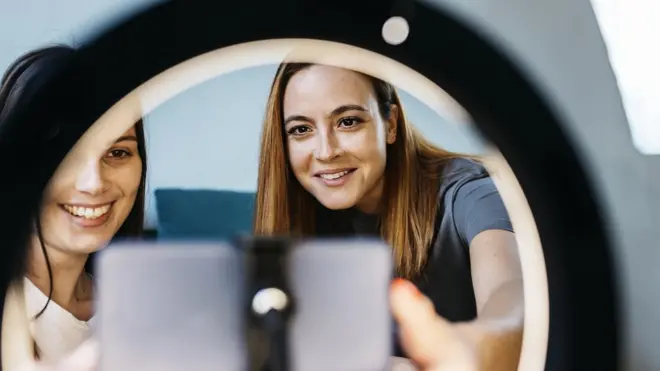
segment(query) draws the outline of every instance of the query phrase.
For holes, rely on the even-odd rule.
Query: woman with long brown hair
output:
[[[59,167],[45,189],[40,210],[35,214],[33,233],[26,240],[23,266],[17,270],[21,274],[7,296],[3,321],[2,362],[7,369],[27,367],[37,358],[41,367],[57,367],[74,371],[95,367],[94,349],[83,345],[92,336],[94,315],[93,300],[93,280],[89,257],[107,245],[115,237],[139,237],[143,228],[146,169],[146,150],[142,122],[140,121],[118,138],[91,138],[78,145],[75,153],[68,156],[70,160]],[[0,124],[21,105],[29,100],[53,72],[76,51],[68,46],[54,46],[34,50],[22,56],[12,64],[4,75],[0,89]]]
[[[432,144],[408,123],[396,89],[389,83],[358,72],[331,66],[302,63],[283,63],[279,67],[270,92],[262,135],[254,228],[256,235],[284,235],[301,237],[370,235],[379,236],[391,246],[398,278],[392,292],[392,310],[399,324],[402,352],[424,369],[440,369],[444,365],[468,369],[512,370],[517,367],[522,339],[523,313],[522,277],[516,242],[509,216],[488,173],[477,158],[446,151]]]

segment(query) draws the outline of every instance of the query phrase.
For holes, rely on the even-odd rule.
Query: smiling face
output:
[[[88,145],[82,145],[71,154],[70,160],[62,163],[46,188],[40,219],[45,244],[51,248],[72,253],[88,254],[101,248],[110,241],[126,219],[135,203],[140,187],[142,171],[142,164],[139,152],[135,128],[131,128],[118,139],[102,143],[98,139]]]
[[[355,206],[366,212],[374,212],[379,206],[383,188],[384,171],[386,164],[386,146],[396,141],[396,124],[398,117],[398,107],[391,104],[389,117],[382,116],[370,78],[353,71],[329,66],[313,65],[298,72],[292,76],[284,92],[283,105],[285,139],[287,143],[290,166],[296,178],[304,188],[326,207],[333,210],[347,209]]]

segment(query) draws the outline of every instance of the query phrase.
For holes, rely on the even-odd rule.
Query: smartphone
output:
[[[141,370],[213,370],[246,371],[246,357],[241,300],[242,288],[241,266],[236,264],[239,258],[236,249],[229,245],[220,243],[136,243],[124,242],[110,246],[99,255],[96,261],[97,309],[97,333],[101,346],[100,371]]]
[[[110,246],[100,254],[96,262],[98,335],[101,345],[101,371],[138,370],[209,370],[238,371],[267,369],[268,339],[248,325],[245,251],[229,243],[171,242],[125,243]],[[387,368],[392,348],[392,326],[388,296],[392,270],[391,248],[376,240],[317,240],[297,244],[290,254],[287,275],[296,307],[289,323],[289,358],[292,371],[381,371]]]
[[[338,239],[302,242],[291,255],[290,280],[296,303],[290,338],[291,364],[295,371],[381,371],[386,369],[392,350],[392,322],[389,307],[389,289],[393,272],[391,247],[377,240],[357,239]]]

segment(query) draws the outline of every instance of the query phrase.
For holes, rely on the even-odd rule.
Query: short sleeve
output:
[[[453,214],[456,227],[459,235],[468,247],[475,236],[484,231],[489,230],[504,230],[513,232],[513,228],[507,211],[494,183],[490,177],[486,177],[464,183],[456,192],[453,204]]]

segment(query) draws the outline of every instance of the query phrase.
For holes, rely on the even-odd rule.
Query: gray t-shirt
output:
[[[443,180],[438,193],[439,209],[436,224],[436,233],[433,240],[428,262],[421,275],[415,282],[421,290],[434,302],[437,312],[450,321],[462,321],[474,319],[477,315],[471,276],[469,246],[474,237],[483,231],[496,229],[513,231],[509,216],[493,182],[484,168],[478,163],[465,159],[458,159],[449,163],[443,172]],[[352,219],[353,232],[358,235],[379,235],[377,216],[355,213]]]
[[[438,215],[436,219],[436,230],[427,264],[419,278],[414,281],[421,291],[432,300],[438,314],[451,321],[464,321],[474,319],[477,314],[471,275],[469,246],[473,238],[481,232],[495,229],[513,231],[509,216],[492,180],[482,165],[468,159],[458,159],[450,162],[443,171],[443,179],[439,190],[428,190],[438,193]],[[379,235],[378,217],[357,212],[350,211],[350,226],[339,228],[352,235],[371,236]]]

